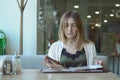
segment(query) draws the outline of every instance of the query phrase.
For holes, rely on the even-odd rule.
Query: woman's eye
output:
[[[72,27],[77,27],[74,25],[72,25]]]
[[[68,25],[67,23],[65,27],[68,27]]]

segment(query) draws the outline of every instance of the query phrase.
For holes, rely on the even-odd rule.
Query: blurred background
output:
[[[47,53],[47,51],[52,42],[58,40],[58,36],[59,22],[61,17],[65,11],[70,10],[77,10],[80,14],[83,21],[85,31],[85,35],[88,39],[92,40],[95,44],[97,52],[100,55],[107,55],[115,52],[116,51],[115,44],[119,39],[120,35],[120,0],[37,0],[37,43],[37,52],[38,54],[43,53]]]
[[[28,1],[24,9],[23,16],[23,47],[23,55],[34,55],[45,54],[47,53],[50,46],[53,42],[58,40],[58,32],[60,19],[64,12],[68,10],[77,10],[81,16],[83,23],[85,31],[85,37],[88,39],[92,40],[95,44],[98,56],[99,55],[108,55],[112,53],[116,53],[116,49],[115,44],[116,43],[120,40],[120,0],[28,0]],[[0,16],[0,31],[1,29],[0,33],[0,49],[4,50],[3,49],[2,41],[6,41],[5,42],[4,51],[1,51],[5,54],[14,54],[16,51],[19,55],[20,41],[20,15],[20,11],[19,6],[17,2],[17,0],[1,0],[0,3],[0,11],[1,9]],[[24,1],[24,5],[27,0],[18,0],[19,2]],[[3,36],[2,38],[3,32],[5,36],[5,40],[3,40]]]

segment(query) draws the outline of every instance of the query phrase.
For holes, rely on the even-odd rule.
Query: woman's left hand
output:
[[[93,63],[96,65],[102,65],[103,67],[103,61],[101,60],[97,60]]]

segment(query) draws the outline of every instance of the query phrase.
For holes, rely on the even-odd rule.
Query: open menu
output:
[[[43,69],[42,68],[41,72],[46,73],[97,73],[104,72],[108,72],[108,70],[104,70],[101,65],[91,65],[87,66],[75,67],[66,68],[56,69],[51,68]]]
[[[57,73],[62,73],[60,72],[65,73],[63,72],[67,73],[70,73],[71,72],[75,73],[82,72],[80,73],[85,72],[108,72],[108,70],[104,70],[103,67],[104,66],[98,65],[90,65],[88,66],[83,66],[77,67],[63,68],[55,69],[53,68],[41,69],[41,72],[48,73],[52,73],[56,72]],[[59,62],[53,59],[48,56],[47,57],[46,55],[45,60],[50,63],[53,62],[56,64],[61,65]]]

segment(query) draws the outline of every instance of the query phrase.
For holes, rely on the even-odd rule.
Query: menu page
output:
[[[103,72],[103,68],[102,70],[103,67],[100,65],[91,65],[87,66],[75,67],[66,68],[54,69],[52,68],[42,69],[41,72],[47,73],[51,72],[49,73],[55,72],[60,73],[61,72],[65,72],[65,73],[69,72],[67,73],[72,72],[72,73],[79,72]]]

